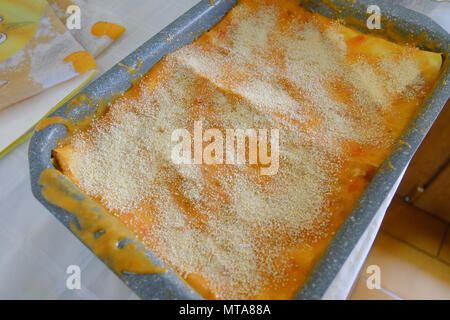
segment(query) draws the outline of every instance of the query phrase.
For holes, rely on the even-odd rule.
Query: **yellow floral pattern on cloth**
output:
[[[67,80],[71,79],[82,73],[96,68],[95,57],[102,52],[125,32],[125,27],[112,22],[103,21],[101,11],[91,6],[85,0],[0,0],[0,117],[1,110]],[[68,30],[65,24],[68,16],[67,8],[72,5],[78,5],[82,14],[82,22],[81,29]]]
[[[112,18],[108,16],[105,18],[105,12],[99,8],[95,1],[77,0],[47,0],[63,23],[66,23],[66,19],[71,14],[67,13],[67,7],[74,5],[78,6],[80,9],[82,25],[80,29],[76,29],[70,30],[71,33],[78,42],[89,52],[95,57],[101,53],[125,32],[126,28],[115,22],[117,21],[104,21]]]
[[[67,60],[69,56],[76,52],[85,52],[86,55],[90,55],[73,37],[56,15],[48,3],[44,3],[43,11],[39,21],[39,27],[32,37],[22,48],[6,59],[0,62],[0,110],[10,106],[15,103],[37,94],[44,90],[62,82],[73,78],[82,72],[96,68],[95,60],[92,64],[93,58],[81,60],[88,62],[88,67],[79,67],[80,60]],[[18,41],[20,35],[9,31],[15,26],[29,23],[29,15],[25,15],[19,20],[18,12],[27,12],[26,8],[33,8],[35,0],[1,0],[8,2],[10,10],[3,14],[1,24],[6,31],[6,40],[0,46],[7,46]],[[10,12],[16,13],[16,16],[9,15]]]
[[[75,52],[71,54],[64,59],[64,62],[72,62],[74,68],[77,72],[82,73],[93,69],[96,67],[96,63],[93,57],[86,51],[78,51],[80,52]]]
[[[25,46],[32,38],[39,28],[42,15],[46,4],[46,0],[4,0],[0,2],[0,23],[0,37],[0,62],[10,57]]]
[[[112,39],[118,39],[123,33],[126,29],[122,26],[113,23],[107,22],[97,22],[92,26],[91,31],[92,35],[99,37],[103,36],[107,36]]]

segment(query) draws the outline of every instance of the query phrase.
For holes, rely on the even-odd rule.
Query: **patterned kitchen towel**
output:
[[[85,1],[81,0],[74,2],[66,0],[6,0],[0,0],[0,118],[1,110],[27,98],[35,95],[55,85],[75,77],[82,73],[96,68],[96,63],[93,57],[99,54],[125,31],[124,27],[111,23],[98,20],[101,16],[100,10],[89,7]],[[71,12],[73,5],[77,5],[80,12],[82,21],[80,30],[67,30],[65,23],[65,12]],[[52,8],[56,8],[56,13]]]
[[[114,22],[119,18],[111,14],[111,10],[105,10],[99,6],[95,0],[47,0],[64,24],[70,19],[69,24],[71,25],[70,30],[75,39],[95,57],[101,53],[125,32],[126,28]],[[80,20],[79,26],[77,26],[76,19]]]
[[[83,72],[97,68],[95,60],[72,36],[58,18],[45,0],[1,0],[0,5],[0,31],[4,40],[0,45],[0,110],[64,81],[72,78]]]

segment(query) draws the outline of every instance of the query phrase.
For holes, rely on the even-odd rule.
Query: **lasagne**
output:
[[[442,63],[442,54],[419,50],[413,46],[401,45],[345,27],[336,21],[305,10],[295,0],[241,0],[218,24],[195,41],[164,57],[125,93],[113,101],[102,115],[93,119],[88,127],[74,133],[60,143],[53,153],[59,169],[82,191],[100,204],[130,230],[155,254],[204,297],[210,299],[289,299],[294,297],[379,168],[397,142],[402,132],[417,113],[438,78]],[[216,128],[220,130],[254,128],[279,129],[279,167],[276,174],[260,175],[261,164],[219,165],[193,164],[176,164],[171,160],[173,130],[184,128],[192,132],[196,121],[202,121],[203,128]]]

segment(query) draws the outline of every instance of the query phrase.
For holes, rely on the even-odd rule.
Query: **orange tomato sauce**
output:
[[[354,207],[376,172],[386,158],[407,125],[414,117],[436,81],[438,73],[427,55],[418,50],[414,53],[425,80],[424,90],[411,100],[398,97],[391,107],[396,112],[390,112],[383,116],[386,140],[378,146],[365,145],[349,139],[339,141],[343,154],[340,168],[336,175],[332,194],[328,195],[323,209],[331,213],[323,236],[318,240],[295,243],[285,248],[282,259],[273,263],[285,277],[282,284],[277,283],[273,275],[267,273],[268,284],[259,291],[244,297],[250,299],[292,299],[304,283],[317,262],[323,255],[331,240]],[[157,240],[152,238],[151,227],[158,223],[159,208],[153,205],[151,199],[141,203],[139,210],[130,210],[123,212],[109,210],[123,225],[143,240],[148,247],[164,259]],[[365,56],[368,63],[375,63],[375,58],[381,48],[394,59],[404,51],[403,47],[341,26],[347,48],[349,64],[357,57]],[[335,22],[323,16],[307,12],[294,1],[289,0],[275,1],[246,0],[239,2],[255,11],[260,5],[273,5],[280,11],[276,23],[281,30],[287,27],[288,21],[294,19],[301,24],[314,20],[317,27],[326,31]],[[162,58],[139,82],[140,86],[135,85],[123,95],[131,102],[119,112],[133,111],[139,113],[133,105],[142,93],[142,87],[155,88],[170,72]],[[216,194],[215,200],[209,203],[210,209],[230,203],[229,193],[221,191],[221,181],[217,178],[234,169],[224,166],[205,166],[201,168],[207,191]],[[172,199],[186,216],[194,228],[203,229],[208,218],[188,199],[180,195],[182,177],[175,177],[168,184],[173,192]],[[225,41],[233,16],[233,10],[211,30],[196,40],[196,44],[204,50],[213,52],[212,48]],[[206,299],[218,299],[227,298],[226,293],[218,291],[201,275],[193,273],[184,276],[182,266],[172,265],[170,266]],[[78,186],[79,182],[71,167],[70,138],[61,143],[54,153],[59,169]],[[333,99],[345,102],[349,109],[344,111],[352,114],[359,106],[348,102],[352,89],[334,81],[334,83],[324,83]],[[301,131],[320,130],[321,121],[315,118],[315,110],[310,109],[311,119],[307,124],[287,118],[285,114],[274,112],[270,115],[275,119],[279,119],[283,130],[283,123],[289,123],[295,126]],[[227,71],[229,78],[225,79],[220,89],[232,102],[235,94],[229,88],[249,77],[231,65]],[[189,119],[194,119],[200,114],[205,113],[209,120],[220,127],[220,116],[212,105],[203,109],[190,108]],[[197,99],[190,102],[194,105],[204,99],[208,99],[207,80],[200,80],[192,85],[192,91],[196,93]],[[263,188],[270,183],[270,177],[257,176],[258,166],[249,166],[247,176]],[[283,52],[273,49],[267,53],[267,58],[282,72],[286,67],[282,61]],[[114,121],[113,111],[108,110],[99,118],[102,123],[107,124]],[[304,99],[299,92],[285,84],[289,94],[299,100]],[[66,200],[61,199],[57,205],[66,208]],[[95,197],[95,201],[102,204],[102,197]],[[267,241],[271,240],[271,235],[267,234]]]

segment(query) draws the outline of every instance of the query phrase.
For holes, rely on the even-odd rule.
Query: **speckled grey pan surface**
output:
[[[449,71],[445,70],[431,97],[425,103],[424,108],[406,131],[401,140],[412,146],[389,156],[394,169],[388,170],[379,170],[357,205],[335,237],[323,257],[312,272],[308,281],[298,293],[296,299],[320,299],[330,285],[390,190],[409,162],[450,95],[450,86]],[[136,66],[139,60],[143,62],[139,70],[140,74],[144,74],[163,56],[192,41],[197,36],[214,26],[235,4],[237,0],[216,0],[212,7],[209,0],[202,0],[201,2],[121,61],[125,65]],[[426,32],[430,40],[435,40],[441,52],[448,52],[450,42],[448,33],[427,17],[413,11],[393,5],[393,1],[375,0],[355,0],[350,7],[347,0],[335,0],[335,6],[342,9],[340,17],[350,15],[365,21],[366,17],[366,10],[369,5],[378,5],[383,15],[390,21],[394,21],[399,32],[418,34]],[[54,125],[35,133],[30,143],[29,158],[32,190],[35,197],[58,219],[67,227],[74,218],[72,214],[47,202],[41,194],[41,187],[38,182],[41,173],[44,169],[53,167],[51,160],[51,151],[55,148],[58,138],[66,137],[66,129],[61,125]],[[149,274],[143,275],[123,274],[122,279],[137,295],[145,299],[200,299],[201,297],[169,270],[166,274]],[[84,89],[80,94],[85,94],[96,99],[111,98],[116,94],[124,91],[131,86],[129,76],[125,69],[116,65],[102,76]],[[93,107],[87,106],[75,108],[66,114],[67,102],[51,115],[71,118],[77,120],[94,111]],[[339,15],[319,0],[313,2],[305,1],[304,6],[312,10],[333,18]],[[161,261],[147,250],[147,253],[156,264],[163,265]]]

